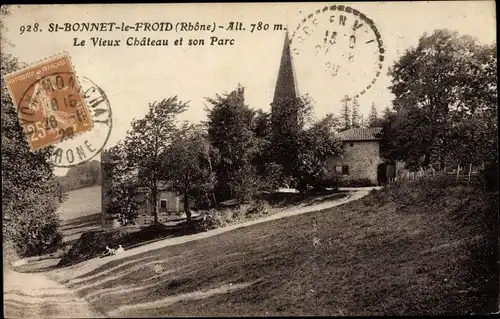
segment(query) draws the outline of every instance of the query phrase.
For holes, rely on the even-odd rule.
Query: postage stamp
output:
[[[110,102],[104,90],[91,80],[86,77],[81,77],[81,90],[84,101],[90,113],[90,117],[94,125],[92,129],[84,132],[70,139],[66,139],[56,144],[51,161],[54,166],[59,167],[70,167],[87,162],[93,159],[100,153],[107,143],[112,130],[112,114]]]
[[[377,80],[384,65],[385,51],[381,35],[374,22],[365,14],[351,7],[343,5],[331,5],[316,10],[303,18],[292,35],[291,43],[294,60],[300,65],[301,63],[308,68],[318,68],[324,71],[324,80],[337,90],[344,90],[346,94],[352,97],[357,97],[367,92]]]
[[[17,108],[19,120],[31,149],[36,150],[70,139],[77,135],[90,130],[94,127],[91,115],[74,71],[69,55],[64,53],[47,59],[6,76],[7,86],[14,104]]]

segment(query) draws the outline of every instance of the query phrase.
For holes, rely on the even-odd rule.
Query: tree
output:
[[[370,113],[368,119],[368,126],[371,127],[381,127],[383,124],[383,120],[378,116],[378,112],[376,108],[374,103],[372,101],[372,105]]]
[[[257,140],[258,147],[256,148],[258,149],[253,161],[253,164],[256,168],[258,175],[262,177],[267,180],[263,183],[268,185],[269,179],[267,179],[266,173],[268,168],[267,164],[272,161],[272,125],[271,114],[260,110],[256,110],[251,126]]]
[[[272,132],[271,115],[271,114],[263,111],[259,109],[255,111],[251,127],[254,132],[256,137],[262,139],[270,140]]]
[[[313,127],[320,128],[324,130],[328,130],[329,133],[335,134],[339,132],[341,130],[342,126],[342,120],[338,117],[331,113],[327,113],[324,118],[313,124]]]
[[[274,124],[278,128],[274,130],[272,144],[273,160],[267,165],[269,180],[280,180],[283,184],[293,183],[293,187],[296,187],[303,191],[309,185],[316,185],[326,170],[326,159],[341,152],[341,143],[334,136],[342,127],[341,120],[332,114],[328,114],[320,121],[311,124],[312,106],[312,100],[307,96],[299,98],[279,101],[277,105],[273,105],[274,110],[294,110],[289,112],[294,116],[284,116],[285,112],[277,114]],[[272,181],[268,183],[276,186],[276,183]],[[310,127],[306,128],[307,123]]]
[[[295,98],[284,98],[273,103],[273,117],[272,121],[273,129],[270,152],[272,165],[267,165],[269,170],[268,175],[276,177],[281,175],[282,179],[278,182],[289,185],[296,176],[297,164],[299,160],[299,150],[300,138],[304,131],[304,127],[311,122],[313,107],[311,98],[307,95]]]
[[[185,124],[177,133],[165,153],[163,166],[164,172],[164,179],[173,182],[174,190],[183,195],[184,201],[184,209],[188,221],[191,220],[190,198],[194,196],[206,198],[210,200],[214,200],[211,207],[215,206],[215,197],[212,196],[215,185],[215,173],[212,169],[212,158],[214,150],[211,146],[204,133],[200,127]]]
[[[353,98],[352,103],[352,114],[351,127],[354,128],[361,128],[362,116],[359,112],[359,102],[357,98]]]
[[[303,95],[303,96],[291,98],[281,98],[272,103],[273,112],[272,116],[273,138],[274,140],[278,140],[284,136],[289,135],[295,135],[299,132],[308,124],[312,122],[313,108],[313,99],[308,95]]]
[[[384,109],[383,116],[384,119],[386,119],[390,117],[390,116],[394,114],[394,112],[390,107],[386,106]]]
[[[107,193],[105,194],[110,200],[108,210],[106,213],[114,217],[118,217],[122,225],[126,225],[130,223],[137,217],[140,199],[141,194],[140,191],[140,185],[137,176],[137,172],[133,170],[133,166],[128,163],[125,146],[123,142],[119,142],[118,144],[108,150],[108,155],[105,163],[102,163],[103,167],[110,180],[110,184],[104,191]]]
[[[65,176],[61,176],[57,178],[61,188],[63,192],[89,187],[100,184],[101,171],[100,173],[101,166],[100,162],[95,160],[91,160],[93,161],[86,162],[70,168],[69,169]]]
[[[255,171],[251,166],[260,146],[252,127],[254,121],[255,111],[246,105],[244,101],[244,88],[238,85],[238,88],[229,94],[223,96],[217,95],[216,98],[208,98],[207,101],[212,105],[212,109],[207,109],[208,120],[206,124],[208,128],[208,137],[212,146],[218,150],[220,158],[219,163],[216,168],[217,183],[216,190],[217,197],[222,200],[226,200],[232,198],[237,198],[243,201],[248,200],[258,188],[259,181]]]
[[[2,111],[1,115],[2,127],[2,194],[3,232],[5,240],[13,242],[18,253],[24,256],[36,255],[43,252],[59,243],[62,238],[58,231],[60,221],[56,211],[63,198],[53,173],[53,167],[49,161],[53,151],[53,147],[48,147],[35,151],[31,151],[28,145],[26,137],[19,123],[18,116],[5,84],[4,76],[18,69],[21,65],[16,58],[2,51],[1,56],[1,97]],[[2,17],[4,14],[4,7],[2,7]]]
[[[303,131],[299,138],[298,156],[298,160],[295,164],[294,176],[299,180],[299,189],[304,191],[308,185],[317,186],[319,182],[327,171],[327,159],[330,157],[340,155],[342,151],[342,141],[336,138],[336,131],[335,127],[339,125],[338,120],[330,114],[321,120],[313,124],[310,128]]]
[[[387,143],[393,147],[389,152],[396,158],[409,161],[425,167],[432,163],[440,163],[442,168],[445,162],[470,161],[470,157],[457,158],[456,153],[452,151],[457,145],[456,141],[467,139],[465,130],[455,128],[475,116],[496,113],[496,52],[493,47],[479,45],[471,36],[461,36],[457,33],[446,30],[437,30],[431,35],[424,34],[419,40],[418,47],[410,48],[394,65],[390,71],[392,78],[391,92],[396,96],[393,102],[396,115],[392,122],[392,127],[384,129],[383,138],[393,140]],[[496,123],[492,128],[485,130],[475,121],[479,125],[469,132],[484,131],[490,141],[494,141],[493,135],[497,135]],[[468,144],[468,154],[481,154],[481,150],[472,144]]]
[[[137,173],[138,184],[147,189],[151,195],[148,200],[150,201],[154,218],[154,224],[158,223],[157,205],[158,197],[158,184],[161,180],[162,176],[161,167],[161,159],[172,140],[177,132],[176,127],[176,122],[177,116],[184,112],[187,107],[187,103],[178,100],[177,95],[170,98],[155,102],[149,104],[149,109],[144,118],[132,120],[132,130],[128,131],[125,140],[124,145],[128,163]]]
[[[347,95],[341,100],[342,106],[342,115],[341,115],[343,122],[343,126],[342,130],[347,130],[351,128],[352,127],[351,123],[352,119],[351,115],[351,111],[349,107],[349,102],[351,101],[351,97],[350,99]]]

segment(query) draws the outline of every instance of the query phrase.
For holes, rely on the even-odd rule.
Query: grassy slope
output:
[[[61,232],[64,238],[63,241],[70,243],[78,239],[82,233],[100,228],[101,209],[101,186],[95,186],[72,191],[67,193],[68,197],[60,206],[58,210],[58,213],[62,221],[62,225]]]
[[[67,220],[81,217],[86,216],[91,214],[100,213],[101,209],[101,186],[94,186],[92,187],[84,188],[68,192],[67,194],[68,196],[66,200],[61,204],[58,210],[62,220]]]
[[[88,300],[96,309],[117,316],[224,315],[368,315],[417,314],[463,314],[485,310],[492,304],[498,293],[498,279],[491,278],[488,285],[476,262],[481,261],[483,266],[496,266],[486,262],[499,258],[489,255],[480,256],[476,253],[488,244],[475,214],[482,209],[473,190],[461,188],[443,188],[439,186],[417,191],[405,189],[370,195],[362,200],[328,210],[296,216],[237,230],[203,240],[170,247],[110,263],[67,284]],[[230,293],[222,293],[225,288],[253,282],[249,287],[237,289]],[[136,305],[135,309],[125,308],[120,311],[119,306]],[[174,296],[181,296],[183,300],[176,302]],[[146,303],[161,300],[155,306]],[[499,270],[494,267],[487,272]]]

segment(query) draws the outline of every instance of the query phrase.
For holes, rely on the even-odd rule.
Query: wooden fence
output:
[[[459,183],[469,185],[475,184],[480,181],[479,168],[470,164],[466,166],[459,166],[451,171],[447,169],[439,170],[432,168],[425,169],[421,168],[417,171],[402,170],[398,172],[397,176],[389,181],[390,184],[397,182],[409,181],[416,180],[426,179],[441,176],[446,176],[453,177]]]

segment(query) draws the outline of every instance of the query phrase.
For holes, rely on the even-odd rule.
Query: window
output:
[[[160,202],[160,212],[167,212],[167,200],[165,199],[161,199]]]
[[[349,175],[349,166],[345,165],[341,166],[335,166],[335,173],[338,175]]]
[[[348,144],[352,147],[354,144],[352,143]]]
[[[348,165],[344,165],[343,167],[342,165],[342,175],[349,175],[349,167]]]

